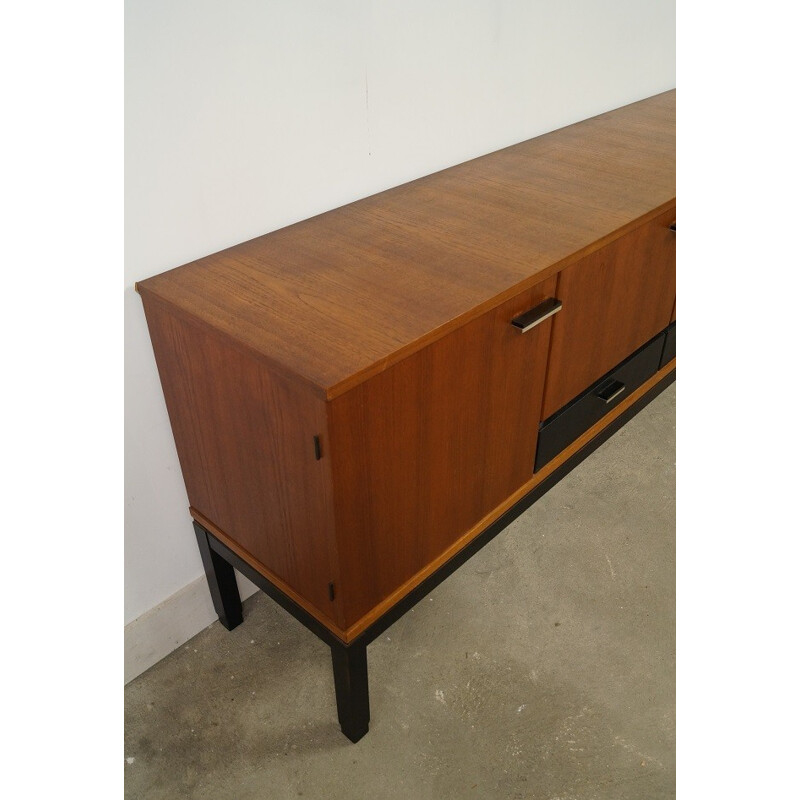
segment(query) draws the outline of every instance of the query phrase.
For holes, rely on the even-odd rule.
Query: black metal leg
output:
[[[367,665],[366,644],[347,646],[340,644],[332,644],[331,649],[337,706],[338,716],[342,732],[354,743],[358,741],[368,732],[370,716]]]
[[[193,523],[204,568],[210,592],[216,612],[222,625],[230,631],[243,621],[241,600],[239,594],[233,567],[224,559],[210,548],[206,530],[195,521]]]

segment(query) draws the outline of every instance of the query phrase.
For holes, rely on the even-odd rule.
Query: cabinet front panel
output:
[[[554,319],[551,350],[542,419],[550,416],[643,345],[669,324],[675,301],[675,234],[669,227],[676,220],[673,209],[559,272],[557,296],[563,303],[563,309]]]
[[[442,338],[329,402],[330,455],[332,459],[338,552],[346,625],[351,625],[426,566],[530,478],[533,465],[551,326],[558,313],[523,333],[510,321],[555,295],[556,279],[551,278]]]
[[[325,403],[300,385],[273,373],[262,363],[245,354],[206,329],[174,317],[157,302],[145,302],[146,316],[190,504],[264,567],[317,609],[323,616],[338,621],[337,604],[330,599],[329,583],[334,580],[333,538],[333,512],[328,461],[316,459],[313,436],[323,435],[326,422]]]

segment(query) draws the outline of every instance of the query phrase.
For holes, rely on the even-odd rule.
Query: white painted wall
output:
[[[675,83],[675,1],[671,0],[189,0],[127,0],[125,41],[126,120],[125,159],[126,468],[125,617],[129,623],[186,587],[203,573],[187,512],[188,506],[139,298],[133,291],[134,281],[428,173],[674,87]]]

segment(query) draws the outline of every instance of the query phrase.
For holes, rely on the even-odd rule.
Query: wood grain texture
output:
[[[673,359],[617,406],[538,472],[534,475],[452,544],[443,552],[346,630],[343,637],[348,642],[353,640],[410,592],[467,545],[518,501],[555,471],[665,377],[676,368],[676,361]]]
[[[336,517],[336,530],[345,621],[351,625],[449,547],[483,517],[529,479],[532,472],[552,317],[524,334],[510,324],[512,318],[554,295],[556,280],[552,278],[392,366],[329,403],[329,423]]]
[[[557,294],[564,307],[554,322],[542,418],[546,419],[583,391],[669,324],[675,296],[675,235],[668,229],[675,217],[672,209],[559,272]]]
[[[177,313],[202,322],[269,364],[271,369],[311,385],[320,396],[332,398],[509,299],[630,229],[675,201],[675,92],[667,92],[359,201],[140,282],[140,289],[171,305]]]
[[[270,372],[262,363],[240,352],[204,329],[174,316],[160,302],[145,296],[145,312],[181,467],[191,506],[329,620],[341,621],[339,604],[328,599],[328,583],[337,580],[329,459],[315,459],[313,435],[320,435],[325,449],[327,442],[325,403],[303,387]]]
[[[675,235],[668,230],[675,214],[674,141],[675,92],[669,92],[378,194],[139,283],[193,516],[344,641],[350,641],[571,454],[573,445],[532,476],[539,423],[669,324],[675,309]],[[562,312],[523,335],[509,321],[551,295],[564,302]],[[646,390],[648,383],[591,430],[598,431]],[[320,436],[321,459],[315,457],[314,436]]]

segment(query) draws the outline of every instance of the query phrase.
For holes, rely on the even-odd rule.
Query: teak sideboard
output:
[[[339,721],[345,734],[355,742],[369,730],[366,645],[596,448],[675,378],[675,91],[671,91],[518,144],[314,217],[140,282],[141,295],[208,582],[221,623],[231,629],[243,620],[233,569],[237,568],[331,646]]]

